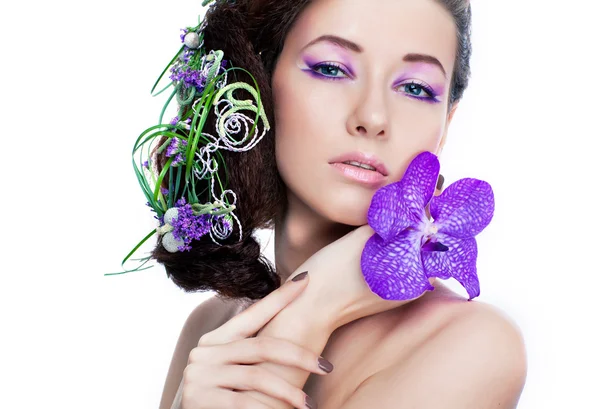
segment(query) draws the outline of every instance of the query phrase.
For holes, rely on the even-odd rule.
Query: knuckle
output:
[[[300,346],[288,341],[283,341],[282,346],[286,356],[290,360],[288,361],[292,362],[299,364],[307,363],[313,359],[313,353],[306,349]]]
[[[182,381],[184,386],[188,385],[192,382],[193,378],[192,373],[192,367],[188,365],[189,366],[186,366],[183,372]]]
[[[211,345],[210,340],[210,332],[208,333],[206,333],[201,336],[198,343],[198,346],[206,346]]]
[[[188,358],[188,365],[192,363],[203,362],[205,358],[206,354],[206,348],[198,347],[194,347],[190,352]]]
[[[290,359],[300,365],[305,366],[309,365],[310,366],[314,366],[309,364],[313,362],[313,354],[299,347],[292,348],[290,352]],[[315,357],[314,361],[316,361]]]

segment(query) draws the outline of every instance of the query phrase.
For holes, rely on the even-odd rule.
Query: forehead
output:
[[[300,16],[286,39],[286,48],[299,49],[321,35],[330,34],[342,37],[361,45],[365,57],[381,59],[398,60],[406,53],[419,53],[432,55],[440,60],[448,73],[453,69],[456,49],[456,29],[452,16],[442,5],[433,0],[312,0]]]

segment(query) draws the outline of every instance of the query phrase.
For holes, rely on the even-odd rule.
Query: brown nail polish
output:
[[[332,372],[332,371],[334,367],[332,363],[325,359],[319,356],[318,363],[319,368],[328,373]]]
[[[315,403],[312,398],[311,398],[307,395],[306,394],[305,400],[305,404],[307,408],[312,409],[316,409],[317,407],[316,401]]]
[[[307,276],[308,272],[309,271],[306,271],[299,274],[292,278],[292,282],[293,280],[294,282],[299,281],[303,279]]]
[[[436,188],[439,190],[441,190],[444,184],[444,178],[442,174],[439,174]]]

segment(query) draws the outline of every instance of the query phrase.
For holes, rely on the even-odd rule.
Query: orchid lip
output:
[[[424,251],[432,251],[445,252],[449,250],[449,247],[446,246],[440,242],[433,242],[429,241],[423,245],[421,249]]]

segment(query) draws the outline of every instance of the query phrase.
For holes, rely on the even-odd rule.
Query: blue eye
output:
[[[341,64],[330,62],[325,62],[311,65],[309,70],[305,70],[315,78],[329,80],[341,80],[345,78],[351,77]],[[425,84],[413,80],[410,82],[398,85],[394,89],[398,90],[404,87],[404,92],[411,98],[422,101],[432,103],[440,102],[432,88]]]
[[[320,63],[310,67],[312,73],[321,78],[335,80],[339,80],[344,78],[348,76],[346,72],[342,67],[342,66],[335,63]],[[342,76],[338,76],[341,72]]]
[[[436,96],[434,92],[431,88],[424,84],[419,83],[413,80],[411,82],[399,85],[397,88],[398,89],[404,88],[404,90],[408,95],[410,97],[420,100],[424,100],[428,102],[439,102],[436,98]]]

